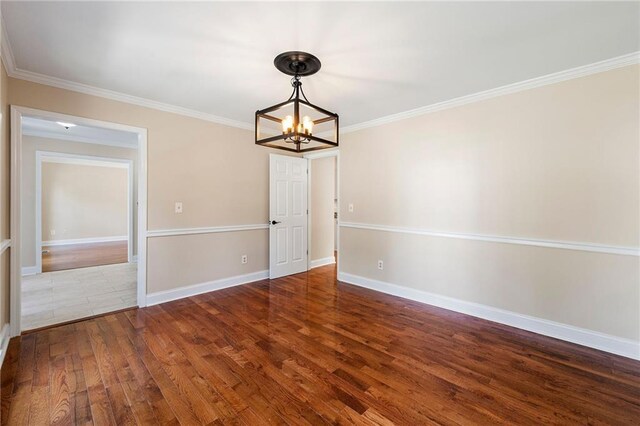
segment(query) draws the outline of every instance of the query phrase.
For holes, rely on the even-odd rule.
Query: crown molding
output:
[[[9,43],[5,24],[4,19],[1,13],[0,14],[0,57],[5,66],[6,71],[9,75],[9,70],[15,69],[15,61],[13,53]]]
[[[15,67],[11,70],[7,69],[7,72],[10,77],[50,86],[99,97],[153,109],[176,114],[245,130],[253,130],[253,124],[238,121],[206,113],[164,103],[126,94],[66,80],[37,73],[20,69]]]
[[[340,132],[344,134],[397,121],[480,101],[568,80],[640,63],[640,51],[570,69],[460,97],[352,125],[343,127]],[[7,73],[10,77],[99,97],[167,112],[246,130],[254,130],[254,124],[230,119],[190,109],[117,92],[17,68],[4,23],[0,15],[2,29],[0,54],[6,68]]]
[[[1,54],[8,76],[14,78],[90,95],[135,105],[198,119],[245,130],[254,130],[254,124],[230,119],[186,108],[118,92],[54,77],[21,69],[17,67],[7,34],[6,27],[2,20],[1,49]]]
[[[640,63],[640,51],[582,66],[519,82],[487,90],[441,102],[394,114],[382,117],[376,119],[345,127],[340,130],[341,134],[353,132],[435,112],[501,96],[581,77]]]

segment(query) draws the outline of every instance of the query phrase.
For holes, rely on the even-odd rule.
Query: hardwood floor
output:
[[[456,313],[336,282],[334,266],[325,266],[303,274],[231,288],[143,309],[138,309],[25,335],[11,341],[2,371],[1,392],[2,424],[45,424],[316,424],[333,423],[371,425],[474,424],[637,424],[640,417],[640,362],[608,354]]]
[[[97,266],[121,263],[126,263],[128,260],[128,245],[127,241],[111,242],[54,246],[46,246],[42,248],[48,252],[42,254],[42,272],[48,272]]]

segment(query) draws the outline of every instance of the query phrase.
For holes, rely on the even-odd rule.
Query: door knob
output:
[[[272,225],[276,225],[277,224],[282,222],[278,221],[272,220],[271,223]]]

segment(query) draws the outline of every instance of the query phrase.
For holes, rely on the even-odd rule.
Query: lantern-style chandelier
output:
[[[291,96],[285,101],[267,108],[255,112],[255,144],[295,152],[306,152],[335,147],[339,146],[339,119],[338,115],[310,103],[303,92],[301,78],[315,74],[322,67],[318,58],[306,52],[290,51],[279,55],[274,59],[274,64],[277,69],[285,74],[293,76],[291,82],[293,89]]]

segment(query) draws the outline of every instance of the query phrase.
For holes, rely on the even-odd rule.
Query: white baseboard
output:
[[[313,260],[310,263],[310,269],[311,269],[327,265],[334,264],[336,263],[335,258],[336,257],[332,256],[330,257],[329,257]]]
[[[23,276],[34,275],[38,273],[38,267],[36,266],[29,266],[27,267],[22,267],[21,271],[22,275]]]
[[[129,237],[125,236],[115,236],[111,237],[100,237],[90,238],[70,239],[56,240],[42,241],[42,246],[57,246],[77,244],[102,243],[106,242],[127,241]]]
[[[269,278],[269,270],[264,270],[248,274],[230,277],[208,282],[202,283],[165,291],[148,294],[146,298],[146,305],[150,306],[171,301],[226,288],[249,283]]]
[[[640,360],[640,342],[614,336],[565,324],[513,312],[485,305],[475,303],[375,280],[343,272],[338,272],[338,280],[388,294],[443,308],[547,336],[589,347],[634,359]]]
[[[9,323],[5,323],[0,332],[0,367],[2,366],[7,350],[9,342],[11,337],[10,334],[10,328]]]

